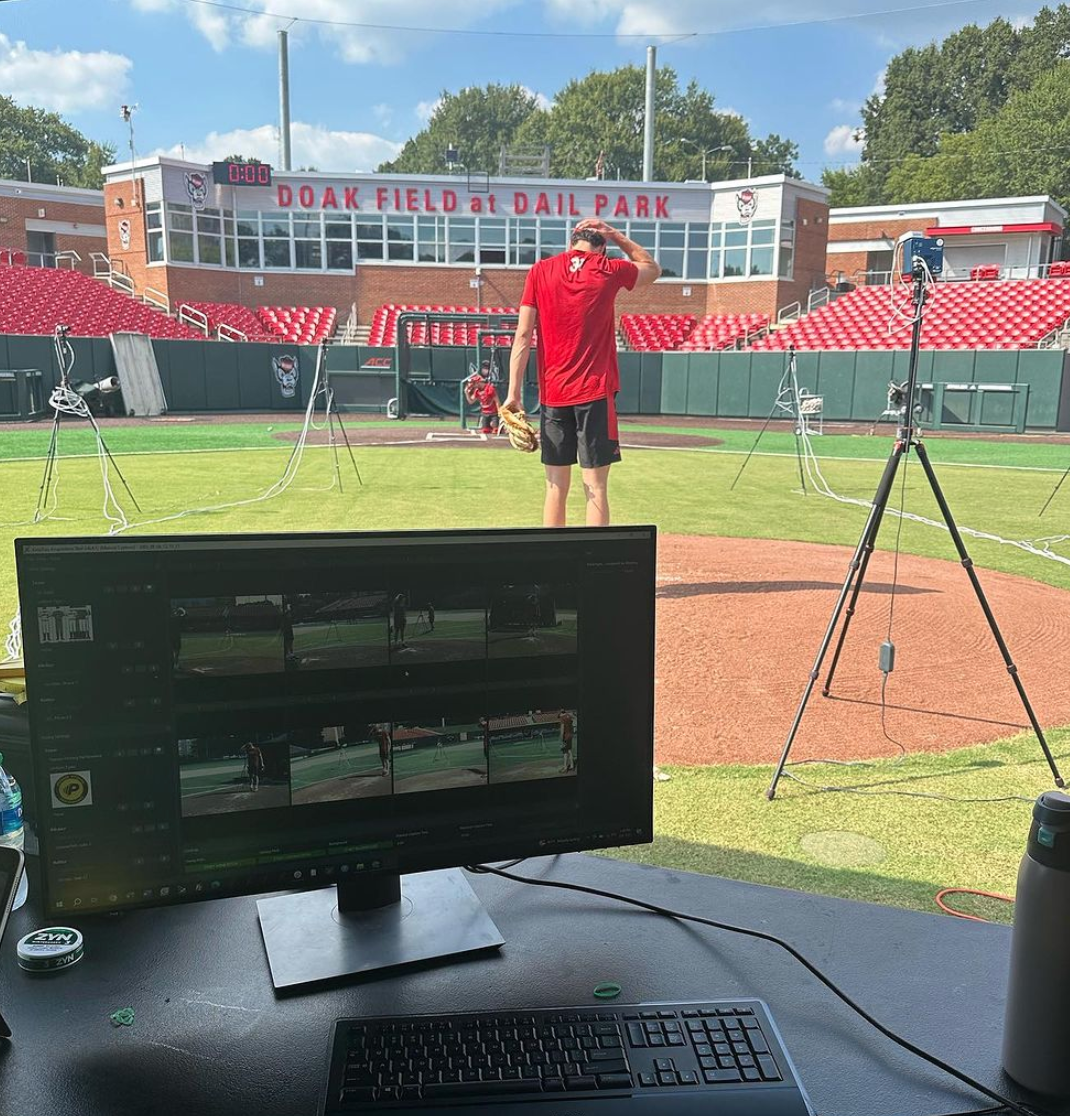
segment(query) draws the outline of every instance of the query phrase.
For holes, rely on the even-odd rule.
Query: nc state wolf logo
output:
[[[283,355],[272,359],[272,363],[275,377],[280,386],[280,391],[283,398],[291,398],[295,397],[299,376],[298,358],[290,355]]]
[[[736,203],[741,222],[749,222],[755,215],[758,205],[758,196],[757,191],[751,188],[744,188],[736,193]]]
[[[185,182],[188,195],[194,208],[199,210],[204,207],[207,195],[208,185],[206,176],[200,172],[186,172],[185,177]]]

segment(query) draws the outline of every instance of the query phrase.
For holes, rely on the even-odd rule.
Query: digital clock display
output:
[[[262,163],[242,163],[230,161],[221,161],[212,163],[212,176],[214,184],[237,186],[263,187],[272,185],[272,169],[270,165]]]

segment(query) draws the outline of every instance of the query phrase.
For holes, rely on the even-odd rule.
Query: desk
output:
[[[86,957],[71,970],[49,977],[31,976],[16,968],[15,940],[41,923],[33,899],[11,919],[0,959],[0,1005],[16,1037],[0,1054],[3,1116],[253,1116],[314,1116],[325,1073],[329,1029],[336,1016],[593,1004],[592,991],[598,981],[613,978],[625,986],[622,1001],[758,996],[769,1004],[812,1100],[821,1116],[916,1116],[985,1107],[984,1100],[881,1038],[776,946],[672,921],[593,897],[525,886],[488,876],[471,880],[507,940],[501,954],[366,983],[277,998],[272,990],[253,896],[74,921],[86,938]],[[525,874],[598,886],[784,936],[893,1029],[997,1089],[1014,1088],[998,1069],[1009,929],[578,855],[525,862]],[[113,1027],[107,1016],[127,1005],[137,1012],[133,1027]]]

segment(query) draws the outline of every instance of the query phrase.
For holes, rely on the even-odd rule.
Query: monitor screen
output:
[[[413,872],[515,857],[644,842],[652,839],[653,665],[655,530],[647,527],[588,529],[18,540],[16,544],[46,909],[50,914],[112,910],[354,881],[366,873]]]

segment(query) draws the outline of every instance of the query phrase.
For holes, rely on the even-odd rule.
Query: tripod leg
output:
[[[776,397],[767,417],[759,431],[753,444],[740,467],[730,487],[730,491],[734,489],[751,458],[757,449],[758,445],[780,404],[786,389],[788,370],[781,380]]]
[[[905,443],[897,442],[887,462],[879,484],[868,519],[851,561],[848,572],[821,644],[782,752],[766,795],[769,800],[774,799],[778,783],[783,774],[790,751],[838,623],[867,548],[872,549],[899,464],[906,448]]]
[[[1058,482],[1053,491],[1048,498],[1040,512],[1038,517],[1042,517],[1045,513],[1050,505],[1057,495],[1064,483],[1070,475],[1070,468],[1069,466]]]
[[[115,470],[127,494],[133,503],[136,510],[141,514],[142,511],[125,478],[109,449],[97,424],[91,414],[89,417],[96,435],[110,464]]]
[[[48,450],[34,518],[35,523],[39,522],[42,517],[42,511],[47,505],[48,494],[51,487],[58,446],[58,433],[60,421],[60,413],[57,409],[54,413],[54,418]]]
[[[801,446],[800,444],[801,436],[797,427],[795,433],[795,443],[797,462],[799,470],[801,489],[803,494],[807,495],[807,488],[805,478]]]
[[[363,486],[362,478],[359,472],[351,444],[345,427],[342,421],[341,414],[335,409],[335,416],[353,466],[359,484]]]
[[[334,429],[334,417],[330,407],[330,401],[328,397],[327,412],[329,435],[329,443],[332,450],[335,477],[340,493],[344,492],[339,465],[338,447]]]
[[[1014,685],[1058,787],[1065,785],[1020,677],[979,580],[973,561],[967,550],[923,444],[917,442],[917,453],[961,561],[964,567]]]

